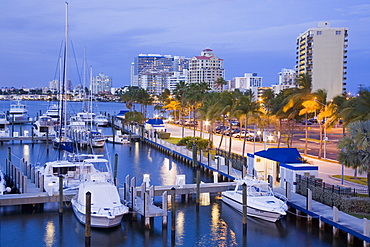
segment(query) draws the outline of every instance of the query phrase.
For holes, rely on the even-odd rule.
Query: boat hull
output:
[[[270,222],[275,222],[285,215],[280,212],[277,212],[264,210],[260,208],[254,207],[250,205],[249,206],[247,202],[247,215],[253,217],[259,218]],[[243,211],[242,201],[242,197],[234,194],[234,192],[227,191],[222,193],[222,201],[226,203],[238,211],[241,212]]]
[[[98,215],[91,214],[91,227],[102,228],[109,228],[114,227],[120,225],[122,220],[123,214],[114,216],[115,217],[109,217]],[[76,205],[77,204],[76,200],[72,199],[72,207],[76,217],[80,223],[85,224],[86,224],[86,214],[80,210],[79,209]]]

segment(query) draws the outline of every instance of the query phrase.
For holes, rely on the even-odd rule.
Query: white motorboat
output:
[[[55,137],[56,135],[55,127],[55,123],[52,118],[52,117],[45,115],[41,115],[35,122],[32,127],[34,136],[41,137],[47,137],[45,136],[51,137]]]
[[[128,135],[115,135],[117,136],[107,138],[107,141],[112,143],[121,144],[129,144],[130,142]]]
[[[54,104],[52,105],[48,108],[48,109],[45,114],[46,115],[52,118],[52,122],[53,120],[55,124],[59,124],[60,122],[61,111],[59,107],[57,106],[59,105]]]
[[[14,123],[23,123],[27,121],[28,121],[29,118],[28,114],[28,110],[27,110],[25,105],[20,102],[20,100],[17,100],[17,102],[11,104],[9,114],[9,120]]]
[[[99,131],[94,130],[90,132],[91,134],[91,146],[94,147],[104,147],[105,143],[105,139],[101,134]]]
[[[97,126],[107,126],[109,122],[108,118],[105,116],[101,114],[99,115],[97,115],[94,119],[94,124]]]
[[[77,218],[82,224],[86,224],[86,193],[91,192],[91,227],[106,228],[113,227],[121,224],[121,221],[124,214],[128,213],[128,207],[122,204],[119,195],[117,188],[113,183],[110,170],[108,164],[108,160],[94,157],[93,159],[84,160],[88,163],[93,163],[98,170],[101,170],[98,168],[103,166],[101,165],[106,163],[108,170],[89,175],[89,179],[79,185],[78,193],[76,195],[71,201],[73,210]]]
[[[0,115],[0,137],[9,137],[10,135],[10,131],[8,127],[9,122],[8,121],[5,113],[3,112],[1,112]]]
[[[92,163],[84,162],[84,158],[88,158],[94,155],[72,155],[68,157],[61,160],[46,162],[43,167],[39,167],[38,170],[40,174],[44,176],[44,182],[43,186],[45,191],[50,195],[59,193],[59,176],[63,176],[63,189],[76,190],[81,183],[81,182],[86,180],[90,175],[97,172],[97,171]]]
[[[285,215],[288,208],[285,200],[276,197],[268,183],[264,181],[255,179],[248,177],[244,177],[246,178],[235,180],[236,184],[235,190],[222,192],[222,201],[228,204],[237,210],[241,212],[243,211],[242,203],[243,199],[242,192],[242,186],[245,182],[247,191],[247,215],[265,220],[271,222],[275,222]]]
[[[77,117],[81,119],[82,121],[86,123],[90,123],[94,122],[94,119],[96,114],[92,112],[84,111],[77,113]]]

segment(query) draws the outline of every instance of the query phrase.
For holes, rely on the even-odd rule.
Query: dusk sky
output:
[[[77,62],[70,49],[69,77],[74,86],[83,82],[78,78],[77,63],[81,74],[85,46],[88,65],[93,67],[93,76],[101,72],[112,77],[114,88],[130,84],[130,64],[139,53],[184,56],[190,58],[199,54],[204,48],[211,48],[224,62],[227,80],[254,72],[263,77],[263,87],[278,83],[278,73],[283,68],[294,68],[295,64],[296,37],[311,27],[317,27],[318,21],[330,21],[332,27],[348,27],[348,50],[347,91],[356,93],[360,84],[370,87],[370,2],[366,0],[313,0],[309,1],[293,0],[263,0],[257,1],[235,0],[189,0],[185,1],[169,0],[138,0],[134,1],[114,0],[69,1],[69,32]],[[61,44],[64,40],[65,18],[65,1],[57,0],[1,0],[0,8],[0,87],[47,87],[50,80],[57,79],[58,61]]]

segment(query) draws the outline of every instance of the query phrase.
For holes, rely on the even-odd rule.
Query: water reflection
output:
[[[55,226],[53,221],[48,221],[45,228],[45,234],[44,241],[46,246],[49,247],[53,246],[55,242]]]

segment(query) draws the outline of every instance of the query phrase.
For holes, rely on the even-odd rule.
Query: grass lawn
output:
[[[358,218],[361,219],[365,218],[369,220],[370,219],[370,215],[369,214],[355,213],[348,213],[348,214]]]
[[[171,137],[168,139],[163,139],[163,140],[172,144],[175,144],[176,145],[179,141],[180,140],[183,138],[177,138]]]
[[[357,177],[357,179],[356,179],[352,176],[345,175],[344,178],[345,181],[348,181],[362,185],[368,186],[367,185],[367,178],[363,177]],[[337,179],[342,179],[342,176],[340,175],[334,175],[331,177],[339,178]]]

